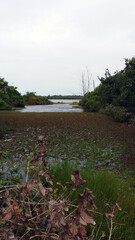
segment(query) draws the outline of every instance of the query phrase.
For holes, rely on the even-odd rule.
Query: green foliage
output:
[[[13,106],[14,107],[24,107],[24,102],[23,98],[20,93],[16,90],[18,88],[11,86],[10,85],[9,87],[8,82],[5,81],[4,78],[0,78],[0,110],[11,110]]]
[[[123,107],[118,106],[114,106],[111,104],[107,106],[106,105],[105,111],[104,111],[106,115],[113,117],[116,121],[120,122],[124,122],[126,119],[126,109]]]
[[[135,113],[135,59],[134,56],[131,60],[127,59],[125,59],[125,68],[119,72],[115,72],[114,75],[111,75],[108,69],[105,72],[105,77],[102,77],[98,79],[102,82],[101,83],[94,91],[95,92],[87,93],[85,94],[80,103],[85,111],[91,112],[94,111],[98,111],[100,107],[101,108],[106,108],[105,112],[109,113],[109,115],[112,115],[116,121],[125,121],[126,119],[125,115],[126,111]],[[108,108],[108,105],[112,105],[110,106]]]
[[[24,107],[24,102],[23,98],[19,92],[15,89],[9,88],[8,90],[8,94],[9,98],[7,100],[8,104],[12,106],[13,107]]]
[[[48,99],[47,97],[43,96],[38,96],[33,92],[27,92],[26,95],[23,96],[24,100],[27,106],[28,105],[48,105],[53,103],[49,100]]]
[[[126,59],[125,58],[125,62],[126,66],[123,71],[117,72],[112,76],[111,75],[107,69],[105,73],[105,78],[100,78],[101,84],[97,89],[97,91],[102,107],[104,107],[107,105],[111,104],[115,106],[120,106],[126,108],[128,111],[135,112],[135,58],[130,59],[132,60]]]
[[[84,111],[91,112],[98,112],[100,108],[100,105],[99,98],[96,91],[92,91],[94,92],[89,92],[84,95],[82,99],[79,103],[82,107],[83,107]]]
[[[7,92],[8,84],[4,79],[5,78],[0,78],[0,98],[4,98],[2,97],[7,98],[8,98]]]
[[[0,110],[11,110],[12,109],[11,106],[8,105],[4,100],[0,99]]]
[[[100,102],[94,99],[92,99],[88,100],[88,102],[86,104],[86,111],[91,112],[98,112],[98,111],[100,107]]]

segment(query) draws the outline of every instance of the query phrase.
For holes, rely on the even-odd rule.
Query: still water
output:
[[[75,102],[79,103],[77,102],[81,101],[77,99],[50,99],[50,101],[52,101],[54,103],[67,103],[71,104]]]
[[[39,105],[27,106],[23,109],[19,110],[16,111],[23,112],[82,112],[82,109],[76,108],[74,108],[74,106],[70,104],[66,103],[67,104],[61,104],[45,105]]]

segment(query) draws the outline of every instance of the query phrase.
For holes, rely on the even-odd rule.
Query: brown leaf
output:
[[[80,218],[79,222],[81,222],[79,223],[85,226],[87,226],[87,224],[85,220],[81,218]]]
[[[32,180],[28,181],[27,180],[26,187],[28,192],[30,193],[33,188],[36,184],[37,183],[36,179],[35,181],[30,181]]]
[[[86,210],[84,211],[85,210],[81,210],[80,215],[80,223],[84,225],[90,224],[94,226],[96,224],[91,214]]]
[[[43,197],[44,197],[46,193],[46,191],[41,182],[39,182],[38,186],[39,188],[39,192],[42,198]]]
[[[19,209],[19,207],[16,201],[14,199],[13,205],[13,209],[15,217],[19,219],[21,216]]]
[[[52,223],[53,224],[57,227],[59,228],[61,225],[65,226],[66,224],[64,218],[60,212],[57,211],[59,210],[56,210],[52,212],[50,219]]]
[[[70,227],[70,231],[73,236],[76,236],[78,232],[78,226],[74,223],[72,223]]]
[[[75,186],[80,186],[85,182],[87,181],[83,180],[81,175],[79,171],[74,171],[72,175],[71,173],[71,179]]]
[[[39,192],[41,196],[42,197],[43,197],[48,194],[54,191],[53,190],[52,188],[45,188],[40,181],[38,185],[39,189]]]
[[[11,204],[10,206],[6,208],[6,212],[4,213],[2,217],[2,221],[7,221],[11,219],[13,215],[13,207]]]
[[[91,191],[87,188],[86,187],[83,193],[84,194],[79,194],[79,207],[84,207],[82,208],[86,209],[89,202],[90,205],[92,210],[98,209],[97,208],[94,202],[93,201],[94,196],[93,195]]]
[[[27,181],[27,182],[23,184],[22,192],[26,197],[26,195],[31,193],[32,188],[35,186],[37,181],[35,180],[33,181],[29,180],[31,181]]]

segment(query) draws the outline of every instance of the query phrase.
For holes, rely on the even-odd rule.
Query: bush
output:
[[[123,122],[126,121],[126,109],[124,107],[114,106],[111,104],[109,105],[105,108],[105,114],[112,117],[117,121],[119,122]]]
[[[27,92],[26,95],[23,96],[24,101],[26,105],[48,105],[53,103],[45,96],[38,96],[33,92]]]
[[[11,110],[12,109],[11,106],[8,105],[4,100],[0,99],[0,110]]]
[[[88,100],[84,108],[85,111],[92,112],[98,112],[100,108],[100,102],[99,101],[94,99],[89,99],[91,100]]]
[[[100,108],[100,103],[96,90],[94,92],[90,92],[85,94],[82,99],[79,103],[82,107],[83,107],[84,111],[93,112],[98,112]]]

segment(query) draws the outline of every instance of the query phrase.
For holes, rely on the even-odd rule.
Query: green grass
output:
[[[79,193],[82,193],[85,187],[89,188],[93,193],[95,197],[94,201],[97,207],[97,214],[94,214],[94,217],[96,224],[95,228],[89,227],[87,232],[92,233],[93,230],[95,237],[97,234],[100,226],[100,230],[97,239],[100,239],[101,234],[104,232],[106,236],[109,236],[109,232],[108,225],[110,222],[104,215],[108,212],[108,208],[107,203],[111,206],[117,202],[123,211],[116,209],[113,220],[113,235],[112,239],[134,240],[135,232],[135,194],[131,188],[130,189],[129,183],[124,180],[121,176],[115,173],[105,170],[101,171],[93,171],[89,169],[85,168],[81,169],[79,168],[82,176],[86,181],[83,187],[78,189],[70,196],[71,203],[76,204],[77,202],[77,197]],[[68,161],[65,161],[64,163],[51,167],[51,172],[56,177],[54,178],[56,182],[58,181],[62,183],[63,186],[66,186],[66,182],[70,182],[70,175],[73,171],[77,169],[77,166],[72,164]],[[57,185],[56,184],[56,189],[62,188]],[[69,187],[68,191],[71,191],[72,187]],[[109,238],[104,238],[107,239]]]

